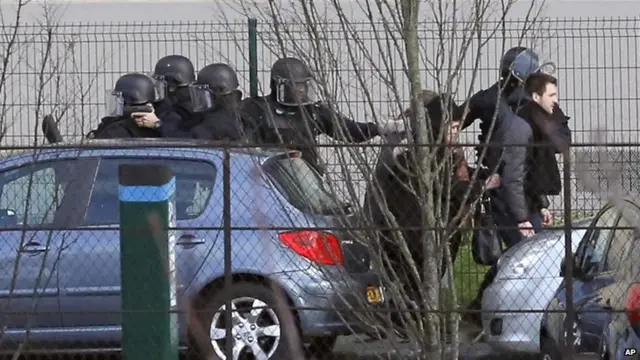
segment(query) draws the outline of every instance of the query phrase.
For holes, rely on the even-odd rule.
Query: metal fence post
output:
[[[121,270],[123,353],[125,360],[151,359],[164,360],[178,360],[178,332],[177,315],[172,310],[176,306],[175,265],[175,237],[168,229],[175,226],[175,179],[170,168],[163,165],[144,165],[124,164],[119,166],[120,236]]]
[[[565,327],[567,334],[565,340],[565,348],[563,352],[566,359],[573,360],[573,345],[574,341],[573,330],[573,325],[575,314],[573,300],[573,265],[572,238],[572,225],[571,176],[571,146],[565,152],[563,156],[563,175],[564,219],[565,229],[564,227],[565,245],[565,273],[566,303]]]
[[[232,284],[232,265],[231,230],[231,194],[230,183],[231,179],[230,168],[230,149],[225,146],[223,157],[223,224],[224,246],[224,285],[225,289],[229,289]],[[225,304],[225,329],[227,336],[226,347],[225,351],[227,359],[233,359],[233,342],[229,335],[232,334],[232,308],[230,297]]]
[[[250,97],[258,97],[258,81],[257,50],[257,18],[248,18],[249,34],[249,68],[250,90]]]

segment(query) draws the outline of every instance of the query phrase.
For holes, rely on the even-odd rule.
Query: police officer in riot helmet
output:
[[[195,81],[195,70],[191,61],[186,57],[179,55],[169,55],[160,59],[155,66],[153,77],[166,83],[167,98],[172,105],[177,106],[188,112],[191,109],[188,86]]]
[[[492,86],[473,95],[468,102],[468,114],[464,121],[463,128],[470,126],[476,119],[481,119],[479,140],[480,144],[476,150],[477,158],[488,173],[497,173],[502,177],[502,188],[492,190],[487,193],[490,199],[490,213],[494,223],[498,228],[498,235],[507,249],[535,233],[534,227],[541,228],[540,214],[533,214],[529,210],[525,186],[525,178],[528,171],[527,149],[534,140],[532,127],[527,120],[518,115],[518,108],[525,102],[531,100],[524,95],[523,84],[530,75],[542,71],[547,66],[556,67],[552,63],[540,64],[539,55],[529,48],[518,46],[507,50],[500,61],[500,79]],[[470,310],[479,310],[483,291],[491,284],[497,272],[494,264],[487,273],[474,300],[469,305]],[[567,118],[558,107],[555,112],[558,119],[559,126],[555,128],[557,135],[566,138],[571,136],[566,122]],[[464,316],[469,321],[480,323],[479,312]],[[539,199],[541,203],[547,199]]]
[[[272,144],[277,145],[284,144],[302,151],[302,156],[321,173],[323,172],[317,151],[316,137],[320,134],[325,134],[335,139],[348,142],[363,142],[379,135],[405,131],[403,120],[394,120],[382,125],[356,122],[339,113],[331,107],[318,101],[317,96],[317,86],[311,71],[305,63],[296,58],[286,57],[276,61],[271,68],[270,81],[270,94],[264,97],[249,98],[244,100],[242,106],[242,113],[248,135],[255,142],[266,145]]]
[[[221,63],[206,65],[198,74],[195,83],[189,85],[189,89],[194,117],[188,128],[182,127],[177,136],[182,137],[215,140],[223,140],[236,141],[243,138],[242,122],[239,113],[239,106],[242,96],[236,71],[229,65]]]
[[[102,120],[98,128],[87,135],[88,138],[121,138],[144,137],[162,137],[161,129],[163,121],[159,118],[154,105],[163,100],[164,94],[158,90],[157,83],[150,76],[140,73],[130,73],[124,75],[117,80],[113,90],[108,91],[106,100],[107,114]],[[173,114],[165,114],[165,118],[171,121],[175,121]]]

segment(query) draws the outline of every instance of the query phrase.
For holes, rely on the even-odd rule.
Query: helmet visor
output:
[[[156,101],[160,101],[165,99],[167,94],[167,81],[166,81],[164,76],[153,74],[149,75],[149,77],[153,80],[155,88],[156,94]]]
[[[286,106],[302,106],[312,104],[317,101],[317,84],[313,79],[309,78],[308,79],[295,81],[287,80],[280,80],[277,84],[277,102]]]
[[[108,90],[106,94],[105,103],[106,117],[118,117],[124,115],[124,100],[122,92],[113,90]]]
[[[539,72],[541,72],[550,75],[554,75],[556,71],[556,64],[553,62],[546,62],[541,65],[540,66]]]
[[[189,87],[189,93],[194,113],[195,112],[202,112],[213,108],[213,100],[212,93],[208,86],[209,85],[191,84]]]
[[[539,71],[540,69],[539,57],[536,53],[529,49],[527,49],[518,54],[510,66],[510,71],[513,76],[519,80],[523,81],[529,76],[534,73]]]

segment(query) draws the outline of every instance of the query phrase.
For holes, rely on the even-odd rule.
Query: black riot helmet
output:
[[[236,103],[242,97],[242,93],[239,89],[239,83],[237,73],[232,67],[227,64],[221,63],[217,63],[208,65],[199,71],[195,83],[189,86],[190,96],[194,112],[201,112],[219,106],[224,106],[231,102]]]
[[[182,87],[187,86],[195,81],[195,70],[191,61],[186,57],[179,55],[169,55],[162,58],[156,63],[154,71],[154,76],[161,77],[166,81],[168,86]]]
[[[156,82],[159,92],[165,93],[173,103],[181,103],[189,100],[187,86],[195,81],[195,71],[192,62],[187,58],[181,55],[169,55],[160,59],[156,64],[152,76]]]
[[[518,46],[519,47],[514,47],[506,51],[501,60],[500,67],[500,74],[503,79],[514,79],[520,82],[522,82],[530,75],[541,70],[540,62],[538,54],[526,47]]]
[[[316,85],[309,67],[303,62],[296,58],[287,57],[277,60],[273,65],[271,69],[271,93],[279,104],[286,106],[305,106],[316,102]]]
[[[108,91],[106,99],[107,116],[121,116],[125,113],[127,108],[133,108],[150,104],[162,100],[163,94],[159,93],[155,82],[153,78],[145,74],[139,73],[130,73],[122,76],[117,80],[113,89]]]

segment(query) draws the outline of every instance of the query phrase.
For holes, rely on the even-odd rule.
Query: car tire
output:
[[[263,284],[251,282],[238,282],[225,289],[214,289],[210,291],[194,306],[194,311],[190,314],[189,329],[190,348],[189,359],[207,359],[222,360],[226,359],[225,353],[226,333],[224,325],[224,311],[226,301],[231,301],[234,308],[240,310],[232,313],[234,320],[234,333],[233,344],[242,347],[241,353],[252,353],[252,347],[257,346],[271,359],[283,359],[291,356],[292,345],[299,346],[299,331],[296,322],[289,320],[296,315],[291,313],[285,308],[277,306],[279,302],[274,291]],[[258,312],[252,311],[254,305],[264,309]]]
[[[555,342],[555,341],[547,336],[543,336],[541,340],[541,353],[539,359],[542,360],[561,360],[563,359],[562,355]]]
[[[333,350],[337,342],[338,336],[332,335],[331,336],[315,337],[311,340],[307,348],[307,353],[309,357],[314,357],[314,359],[332,359]]]

